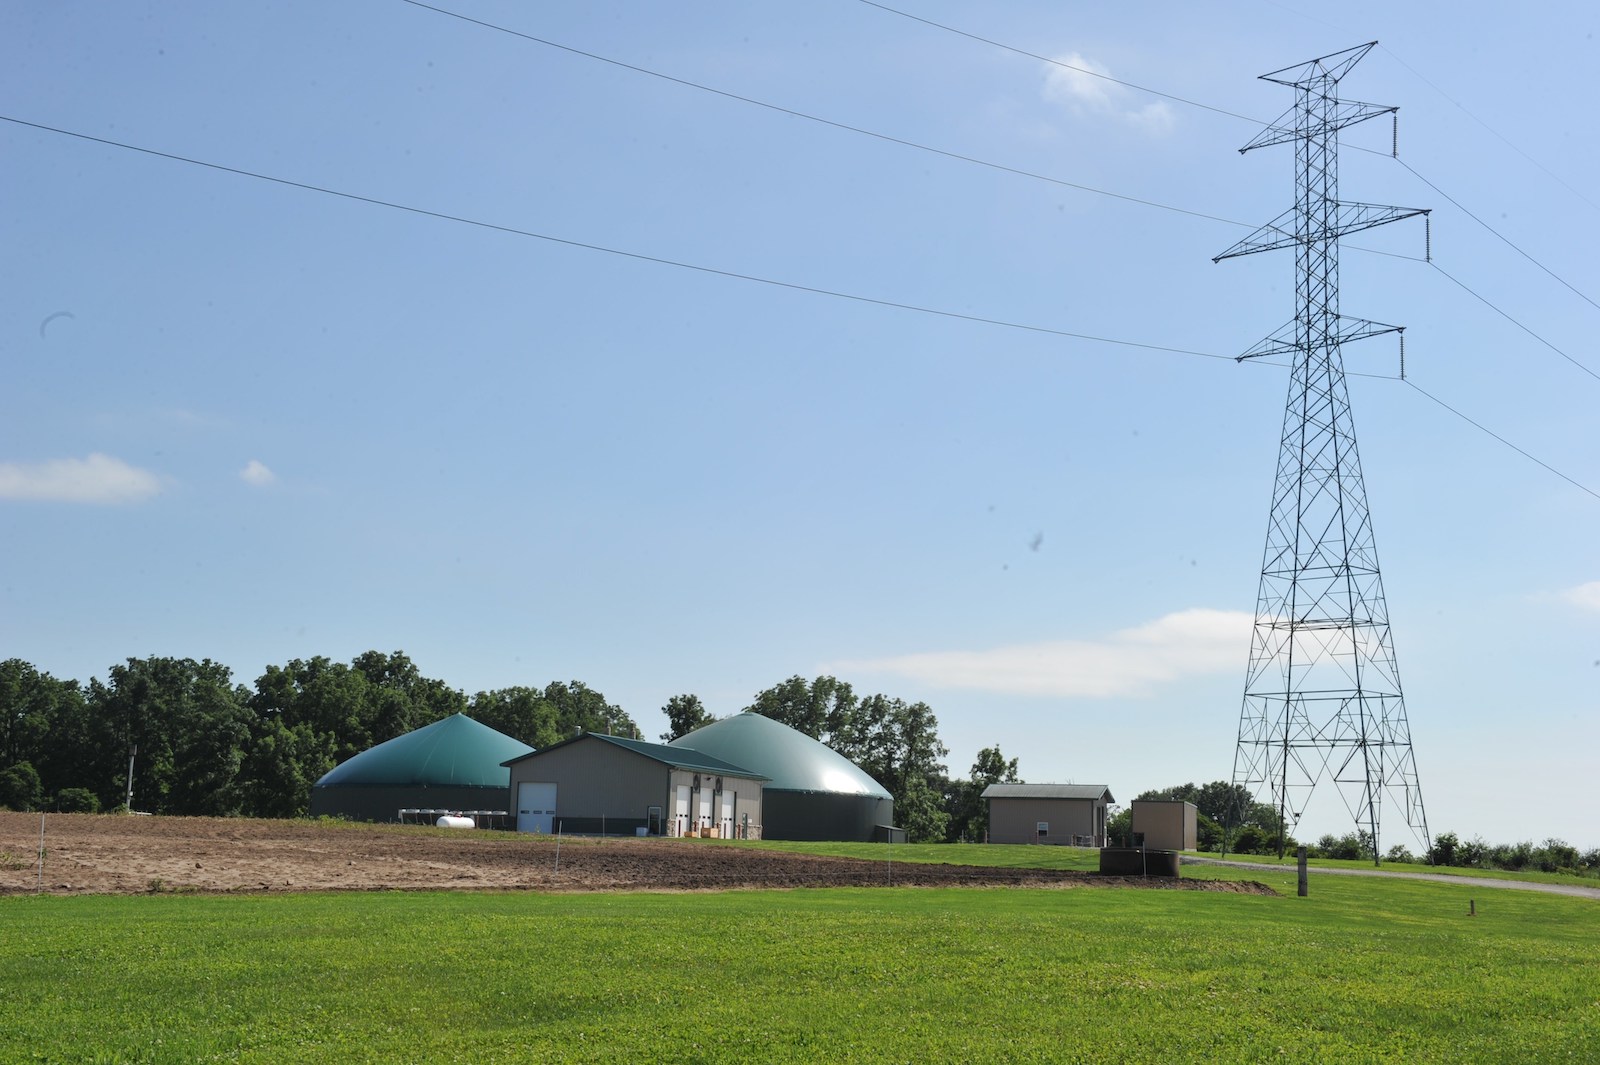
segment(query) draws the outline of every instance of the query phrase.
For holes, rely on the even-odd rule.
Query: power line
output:
[[[401,0],[411,6],[577,56],[795,118],[977,166],[1109,198],[1246,229],[1254,228],[1252,224],[1157,201],[1081,184],[818,116],[591,52],[418,0]],[[1126,87],[1232,117],[1255,120],[1187,98],[1127,82],[1085,68],[1048,58],[867,0],[859,2],[973,40],[1066,69],[1086,74]],[[1426,260],[1354,245],[1350,250],[1418,261]],[[1428,182],[1457,207],[1461,205]],[[1495,232],[1488,224],[1473,216],[1478,223]],[[1391,154],[1360,148],[1372,154]]]
[[[440,220],[674,268],[866,304],[1009,329],[1132,348],[1231,361],[1231,356],[1081,333],[922,306],[785,281],[606,246],[429,209],[257,172],[42,124],[2,114],[0,121],[101,145],[261,181]]]
[[[1395,156],[1400,165],[1483,227],[1528,261],[1596,309],[1600,311],[1600,304],[1569,283],[1490,225],[1417,171],[1404,160]]]
[[[874,0],[858,0],[863,4],[959,36],[1032,59],[1103,80],[1127,88],[1211,112],[1252,122],[1258,125],[1265,124],[1248,117],[1192,99],[1112,77],[1103,73],[1048,57],[887,6]],[[1393,153],[1352,145],[1354,149],[1372,154],[1392,156],[1417,178],[1523,257],[1590,305],[1600,311],[1600,304],[1574,286],[1508,238]],[[1563,185],[1581,197],[1571,186],[1510,143],[1505,141],[1511,147]],[[1385,48],[1385,51],[1423,81],[1428,80]],[[1448,100],[1448,96],[1429,82],[1427,83]],[[1500,135],[1485,125],[1489,132]]]
[[[1115,78],[1103,73],[1038,54],[894,8],[871,0],[858,0],[863,4],[937,29],[1054,66],[1097,78],[1111,83],[1229,117],[1259,125],[1264,123],[1256,119],[1197,101]]]
[[[1512,150],[1591,207],[1600,210],[1600,206],[1549,168],[1526,152],[1492,127],[1401,58],[1398,54],[1380,43],[1379,47],[1404,68]]]
[[[1098,336],[926,307],[767,278],[599,245],[400,203],[270,175],[43,124],[0,113],[0,120],[14,125],[214,171],[434,219],[675,268],[801,292],[972,323],[1124,347],[1234,362],[1234,356]],[[1578,483],[1495,433],[1490,435],[1570,483]],[[1347,375],[1397,381],[1390,375],[1351,373]],[[1280,367],[1284,365],[1256,359],[1250,365]],[[1447,407],[1470,424],[1489,432],[1467,416]]]
[[[1492,438],[1580,490],[1600,501],[1600,493],[1582,484],[1546,463],[1420,387],[1412,379],[1408,378],[1404,382],[1425,397]]]
[[[1049,176],[830,119],[718,88],[573,47],[417,0],[401,0],[412,6],[567,53],[791,117],[962,162],[1075,190],[1180,214],[1248,229],[1253,228],[1250,224],[1127,194],[1119,193]]]
[[[1600,380],[1600,375],[1583,363],[1539,334],[1471,288],[1434,262],[1428,264],[1453,283],[1514,325],[1591,377]]]

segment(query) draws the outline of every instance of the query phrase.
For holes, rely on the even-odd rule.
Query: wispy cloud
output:
[[[271,485],[277,481],[277,475],[268,467],[258,460],[252,458],[239,473],[239,477],[247,483],[254,486],[261,487]]]
[[[1075,114],[1099,116],[1123,122],[1153,136],[1165,135],[1175,127],[1176,117],[1169,103],[1163,100],[1139,103],[1134,92],[1109,79],[1110,71],[1104,66],[1075,52],[1059,57],[1047,67],[1042,94],[1046,101],[1067,107]]]
[[[140,502],[159,493],[162,489],[161,480],[154,474],[102,453],[92,453],[85,458],[56,459],[38,463],[0,463],[0,499],[66,502],[96,504],[119,504]]]
[[[1566,590],[1560,593],[1560,597],[1567,602],[1584,609],[1600,612],[1600,581],[1591,581]]]
[[[1029,695],[1088,698],[1143,695],[1160,685],[1195,676],[1244,669],[1253,617],[1245,613],[1196,608],[1172,613],[1140,626],[1114,632],[1100,639],[1050,641],[975,651],[928,652],[887,658],[839,662],[823,668],[838,674],[872,673],[889,674],[940,687]]]

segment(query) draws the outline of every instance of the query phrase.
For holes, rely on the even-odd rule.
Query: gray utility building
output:
[[[1180,851],[1198,849],[1198,820],[1197,807],[1192,803],[1176,800],[1147,800],[1135,799],[1131,804],[1131,830],[1136,836],[1142,836],[1146,848]]]
[[[765,778],[763,793],[764,838],[778,840],[904,841],[904,830],[894,827],[894,799],[877,781],[842,755],[821,742],[778,721],[747,711],[702,727],[671,742],[673,748],[694,750],[743,767]]]
[[[1101,847],[1105,845],[1107,805],[1115,801],[1106,785],[1043,784],[996,784],[987,787],[980,796],[989,803],[989,843],[1039,843]]]
[[[399,821],[401,809],[465,811],[507,811],[508,803],[506,760],[531,752],[532,747],[459,713],[377,745],[345,761],[318,780],[312,789],[309,811],[312,816],[334,816],[363,821]]]
[[[556,745],[506,760],[517,831],[598,834],[694,835],[727,838],[759,838],[763,817],[763,775],[698,751],[603,734],[585,733]]]

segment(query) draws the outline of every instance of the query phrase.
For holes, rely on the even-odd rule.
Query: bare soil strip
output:
[[[749,849],[708,840],[566,838],[409,826],[325,823],[296,821],[63,814],[46,814],[42,879],[38,862],[40,814],[0,812],[0,894],[133,894],[153,892],[221,893],[400,890],[677,891],[854,886],[954,886],[1112,887],[1275,894],[1269,887],[1249,882],[1110,877],[1080,872],[855,860]]]

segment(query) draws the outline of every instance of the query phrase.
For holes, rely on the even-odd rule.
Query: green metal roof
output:
[[[712,723],[671,742],[670,746],[687,748],[749,768],[768,776],[766,789],[889,798],[889,793],[859,767],[824,744],[784,724],[750,711]]]
[[[533,751],[532,747],[459,713],[373,747],[345,761],[318,780],[316,787],[398,785],[507,787],[510,781],[504,762]]]
[[[507,760],[507,766],[539,753],[544,753],[565,745],[586,740],[602,741],[676,768],[722,775],[734,775],[763,781],[769,779],[759,773],[693,749],[666,745],[599,733],[586,733],[537,752],[530,751]]]

